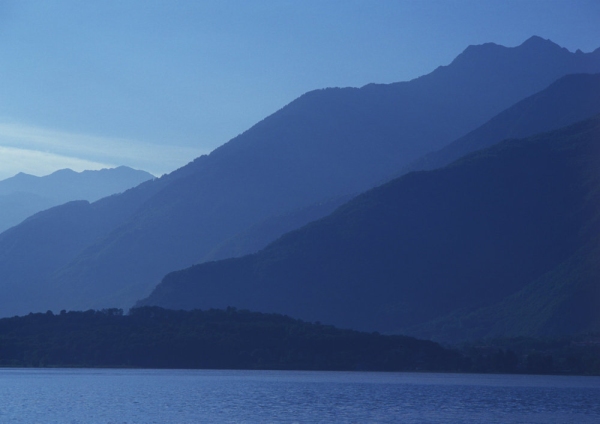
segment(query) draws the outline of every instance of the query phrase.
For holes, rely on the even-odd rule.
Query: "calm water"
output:
[[[266,422],[303,423],[322,422],[441,423],[600,423],[600,377],[521,376],[445,374],[314,372],[170,370],[0,369],[0,423],[189,423]]]

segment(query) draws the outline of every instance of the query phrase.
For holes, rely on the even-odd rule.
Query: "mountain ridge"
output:
[[[151,296],[138,304],[184,309],[232,306],[289,315],[367,331],[406,332],[456,311],[489,307],[516,294],[573,257],[590,240],[586,230],[598,220],[600,205],[590,201],[590,194],[600,192],[600,180],[592,158],[600,156],[600,114],[593,118],[562,129],[519,140],[508,140],[484,150],[473,153],[441,169],[413,172],[360,195],[327,217],[287,234],[258,253],[240,258],[202,264],[167,275]],[[586,277],[588,285],[600,293],[596,273]],[[579,308],[561,308],[563,319],[583,311]],[[560,334],[561,329],[548,321],[549,333]],[[585,322],[576,329],[583,331],[596,324]],[[588,308],[586,313],[594,315],[599,323],[598,313]],[[545,296],[539,302],[555,302],[553,298]],[[576,290],[576,286],[568,285],[567,290]]]
[[[444,166],[466,154],[488,147],[506,138],[521,138],[548,131],[579,121],[600,112],[600,74],[571,74],[561,78],[543,90],[524,99],[494,117],[488,122],[437,151],[427,154],[395,174],[396,178],[414,170],[429,170]],[[225,252],[229,252],[230,257],[236,257],[255,252],[277,238],[277,233],[272,233],[269,228],[283,223],[282,218],[272,218],[231,239],[203,258],[202,262],[209,260],[222,259],[228,257]],[[281,228],[289,230],[302,226],[287,224]],[[298,220],[295,224],[304,224],[309,222]],[[313,220],[326,215],[324,212],[321,216],[312,216]],[[261,244],[252,242],[253,239],[261,240]],[[281,231],[281,235],[286,231]]]
[[[586,118],[600,111],[600,74],[569,74],[550,84],[547,88],[524,99],[495,116],[488,122],[440,149],[429,153],[412,162],[394,175],[397,177],[407,172],[421,170],[429,170],[444,166],[466,154],[488,147],[506,138],[522,138],[538,133],[560,128]]]
[[[122,166],[120,167],[100,170],[76,172],[69,169],[58,170],[48,175],[39,177],[21,172],[12,177],[0,181],[0,209],[2,213],[0,217],[0,233],[5,230],[21,222],[33,214],[70,201],[79,200],[95,201],[107,196],[122,192],[143,182],[154,178],[154,176],[144,171],[135,170],[128,167]]]
[[[34,262],[53,256],[38,249],[30,249],[40,254],[16,258],[11,253],[11,243],[27,246],[40,244],[29,221],[28,237],[19,237],[19,226],[11,234],[12,239],[0,237],[0,290],[40,283],[46,289],[34,293],[34,298],[13,299],[0,305],[0,314],[28,312],[17,305],[26,301],[30,310],[126,307],[149,293],[166,273],[198,262],[223,242],[274,216],[280,216],[337,196],[348,195],[369,189],[426,152],[437,149],[466,133],[517,101],[542,89],[565,73],[595,69],[600,73],[600,58],[590,54],[576,57],[571,53],[522,59],[521,47],[500,49],[504,54],[495,61],[506,65],[490,70],[489,58],[485,57],[466,68],[449,65],[415,81],[348,89],[327,89],[308,92],[211,153],[166,176],[140,186],[99,205],[78,209],[77,223],[87,214],[99,214],[99,208],[106,208],[105,214],[113,220],[110,228],[77,228],[82,245],[78,252],[66,254],[43,273],[25,279],[18,261]],[[42,241],[67,251],[70,241],[63,238]],[[72,232],[66,219],[61,219],[61,225],[47,220],[44,225],[61,227],[64,235]],[[100,217],[87,219],[91,223],[99,222]]]

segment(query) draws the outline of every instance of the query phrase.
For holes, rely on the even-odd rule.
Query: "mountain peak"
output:
[[[568,50],[560,46],[549,39],[545,39],[539,36],[535,35],[526,40],[518,47],[523,48],[534,48],[538,49],[545,48],[559,49],[563,49]]]
[[[63,168],[65,169],[60,169],[55,171],[51,174],[49,175],[70,175],[77,174],[77,172],[69,168]]]
[[[23,172],[19,172],[13,176],[6,179],[0,181],[0,183],[9,182],[22,182],[26,181],[37,180],[39,177],[29,174]]]
[[[505,48],[504,46],[491,42],[486,43],[473,45],[469,45],[460,55],[455,58],[455,60],[464,55],[467,55],[484,50],[487,51]]]
[[[522,43],[521,45],[525,45],[530,44],[534,45],[535,44],[546,44],[548,43],[555,44],[549,40],[536,35],[533,35]]]
[[[450,65],[437,69],[455,68],[454,72],[469,75],[477,74],[482,72],[482,67],[492,68],[496,66],[504,66],[508,61],[512,61],[513,66],[519,66],[526,67],[523,63],[524,60],[530,63],[529,67],[551,66],[557,60],[567,60],[566,56],[575,56],[575,53],[571,53],[568,49],[561,46],[548,39],[545,39],[539,36],[532,36],[519,45],[514,47],[508,47],[493,43],[487,43],[476,45],[470,45],[464,51],[458,55]],[[580,53],[577,54],[579,61],[588,55],[587,54]]]

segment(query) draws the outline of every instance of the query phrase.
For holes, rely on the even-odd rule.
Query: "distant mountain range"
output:
[[[287,234],[257,254],[199,265],[167,275],[151,296],[138,304],[178,309],[233,307],[270,312],[284,312],[298,318],[363,330],[410,334],[448,341],[477,337],[505,335],[557,335],[600,330],[600,283],[599,274],[600,236],[600,115],[566,128],[524,139],[509,140],[469,155],[442,169],[411,173],[358,196],[327,217]]]
[[[7,315],[37,311],[131,306],[138,299],[148,295],[166,273],[208,259],[242,254],[261,247],[284,232],[330,212],[332,208],[318,206],[364,191],[381,183],[425,154],[439,149],[476,128],[511,105],[545,88],[559,78],[569,73],[600,72],[600,49],[592,53],[571,53],[549,41],[534,37],[517,47],[511,48],[490,44],[469,47],[450,64],[412,81],[385,85],[372,84],[361,88],[327,89],[307,93],[216,150],[167,176],[145,183],[120,195],[109,197],[90,204],[83,202],[67,204],[41,213],[0,235],[0,290],[7,295],[0,302],[0,314]]]
[[[42,210],[74,200],[86,200],[91,202],[110,195],[122,192],[143,182],[154,178],[154,176],[146,172],[122,166],[116,168],[91,171],[76,172],[69,169],[60,170],[46,176],[41,177],[20,173],[10,178],[0,181],[0,232],[19,223],[28,217]]]

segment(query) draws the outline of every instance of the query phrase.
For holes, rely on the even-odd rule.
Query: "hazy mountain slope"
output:
[[[168,275],[143,304],[178,309],[232,306],[254,310],[280,312],[304,319],[322,321],[350,328],[395,332],[442,317],[454,311],[491,305],[517,292],[558,267],[589,242],[589,230],[599,215],[596,195],[600,192],[600,116],[564,129],[522,140],[509,140],[466,157],[445,168],[432,171],[412,173],[360,195],[327,217],[284,236],[255,255],[203,264]],[[599,276],[591,273],[586,282],[597,289]],[[567,315],[578,310],[574,308],[563,311],[563,319],[570,319]],[[591,323],[585,321],[577,328],[582,329]]]
[[[58,205],[53,200],[45,197],[30,193],[17,192],[8,194],[0,195],[0,233],[13,226],[21,222],[26,218],[38,212],[52,207]]]
[[[165,273],[196,263],[225,241],[270,217],[282,215],[331,198],[368,189],[426,152],[437,149],[471,130],[515,102],[545,87],[565,73],[600,71],[600,50],[587,54],[570,53],[551,42],[534,37],[518,47],[510,48],[489,44],[469,48],[452,63],[414,81],[385,85],[369,85],[360,89],[325,89],[307,93],[210,154],[177,171],[171,180],[156,180],[165,187],[157,190],[112,229],[93,239],[66,263],[59,263],[35,281],[43,281],[46,292],[37,291],[37,310],[100,308],[110,306],[126,307],[151,291]],[[29,285],[33,281],[12,270],[14,261],[35,262],[33,257],[0,256],[0,278],[10,273],[4,284]],[[119,208],[118,195],[112,207]],[[27,243],[40,244],[32,237]],[[0,252],[4,249],[0,238]]]
[[[416,160],[400,172],[398,176],[410,171],[434,169],[446,165],[463,156],[474,151],[487,147],[507,138],[522,138],[542,132],[560,128],[587,118],[600,112],[600,74],[576,74],[562,77],[545,89],[521,101],[502,112],[485,124],[437,151],[428,154]]]
[[[36,212],[71,201],[80,200],[95,201],[103,197],[122,192],[154,177],[149,173],[122,166],[117,168],[94,171],[84,171],[79,173],[68,169],[59,170],[49,175],[41,177],[20,173],[10,178],[0,181],[0,232],[19,223]]]
[[[203,258],[201,262],[212,261],[216,260],[243,256],[248,254],[257,252],[282,235],[332,213],[335,209],[350,200],[354,196],[343,196],[315,204],[281,215],[269,218],[252,226],[246,230],[227,240],[219,245]]]
[[[220,243],[270,216],[282,214],[331,197],[364,190],[378,183],[395,170],[429,150],[436,149],[469,130],[503,108],[544,87],[567,71],[600,69],[600,50],[592,54],[573,54],[548,41],[532,38],[519,47],[507,48],[491,44],[469,48],[450,65],[411,82],[386,85],[371,85],[358,89],[326,89],[307,93],[233,140],[211,153],[200,169],[153,198],[126,226],[90,248],[71,266],[61,271],[55,282],[71,295],[82,289],[80,307],[100,307],[117,303],[124,306],[152,288],[166,272],[198,262]],[[79,281],[85,281],[88,287],[82,288]],[[84,298],[92,299],[93,303],[83,303]]]
[[[507,138],[520,138],[555,129],[577,122],[600,112],[600,74],[576,74],[563,77],[545,89],[517,103],[499,114],[483,125],[438,151],[422,156],[396,175],[400,176],[411,171],[423,169],[434,169],[445,165],[468,153],[487,147]],[[274,217],[254,226],[224,243],[205,256],[202,261],[222,259],[229,257],[237,257],[256,252],[285,233],[326,215],[334,210],[333,205],[324,204],[319,207],[312,207],[307,210],[302,210],[279,217]]]
[[[0,234],[0,291],[4,294],[2,297],[1,310],[3,316],[10,316],[39,308],[41,298],[48,297],[56,291],[48,289],[47,282],[48,276],[58,268],[65,265],[96,240],[121,224],[137,210],[151,197],[175,179],[186,174],[180,171],[161,178],[145,182],[119,195],[110,196],[90,204],[86,201],[70,202],[38,213],[28,218],[17,226],[11,228]]]
[[[52,198],[64,202],[72,200],[80,200],[95,201],[112,194],[119,193],[155,177],[151,174],[124,166],[115,168],[77,172],[70,169],[63,169],[46,176],[41,177],[20,173],[10,178],[0,181],[0,195],[18,192],[24,192]]]

